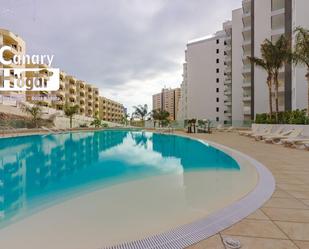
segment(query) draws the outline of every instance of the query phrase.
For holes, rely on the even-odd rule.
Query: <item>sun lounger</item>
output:
[[[225,129],[222,124],[219,124],[216,128],[217,131],[225,131]]]
[[[309,142],[303,142],[303,144],[308,151],[309,149]]]
[[[277,144],[282,144],[281,140],[286,139],[296,138],[300,136],[303,131],[303,129],[299,129],[301,128],[297,129],[293,129],[289,131],[288,131],[282,135],[276,136],[269,136],[269,137],[265,139],[265,142]],[[286,135],[284,134],[289,133]]]
[[[253,127],[252,128],[252,129],[248,131],[240,131],[238,132],[240,136],[241,135],[246,136],[250,136],[250,135],[258,132],[259,126],[255,126]]]
[[[300,145],[304,145],[305,143],[309,143],[309,138],[307,137],[300,137],[298,138],[293,138],[281,139],[281,141],[284,146],[291,147],[298,147]]]
[[[228,132],[232,132],[236,129],[232,126],[231,126],[224,131]]]
[[[268,134],[270,135],[273,128],[273,126],[267,126],[262,128],[260,129],[262,130],[258,130],[256,133],[252,133],[251,135],[248,136],[252,137],[256,137],[255,136]]]
[[[254,137],[256,141],[259,141],[265,139],[263,138],[271,135],[272,136],[277,136],[282,135],[284,128],[282,125],[281,127],[280,127],[273,132],[272,133],[272,129],[268,130],[268,132],[266,132],[263,134],[258,134],[252,136]]]

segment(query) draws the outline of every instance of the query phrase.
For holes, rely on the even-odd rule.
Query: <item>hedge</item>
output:
[[[307,115],[306,109],[302,110],[296,109],[298,110],[291,111],[279,112],[278,115],[278,124],[295,124],[304,125],[309,124],[309,118]],[[260,124],[276,124],[276,120],[275,115],[274,113],[271,118],[268,113],[262,113],[260,114],[256,114],[256,116],[255,123]]]

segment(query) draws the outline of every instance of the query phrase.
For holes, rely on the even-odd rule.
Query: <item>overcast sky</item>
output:
[[[162,87],[176,87],[180,85],[182,78],[182,64],[184,60],[184,52],[186,41],[213,33],[222,27],[222,22],[231,18],[231,10],[241,6],[241,0],[82,0],[1,0],[0,12],[0,22],[1,28],[8,29],[22,37],[26,42],[27,54],[55,54],[53,67],[58,67],[68,73],[99,87],[101,95],[111,98],[122,103],[131,110],[131,106],[146,103],[151,107],[152,100],[151,95],[160,91]]]

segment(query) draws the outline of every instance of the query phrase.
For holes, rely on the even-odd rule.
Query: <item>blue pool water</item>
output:
[[[221,151],[198,141],[187,138],[172,135],[156,134],[147,132],[125,131],[100,131],[94,132],[71,133],[55,135],[40,135],[0,139],[0,228],[29,215],[41,209],[83,193],[127,181],[147,177],[168,174],[176,174],[199,170],[240,170],[239,166],[235,160]]]

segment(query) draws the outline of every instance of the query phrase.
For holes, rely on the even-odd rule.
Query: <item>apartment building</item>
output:
[[[27,102],[40,104],[42,106],[51,107],[59,110],[63,110],[65,105],[78,105],[79,109],[78,114],[90,117],[100,116],[109,121],[121,122],[124,114],[124,109],[123,105],[112,100],[100,96],[99,89],[94,85],[78,79],[71,75],[69,75],[62,71],[60,71],[59,79],[60,83],[59,90],[50,92],[41,91],[39,92],[28,91],[19,93],[20,92],[0,92],[1,95],[11,95],[22,94]],[[11,59],[15,55],[22,55],[26,54],[26,46],[24,41],[18,36],[7,30],[0,29],[0,47],[5,46],[10,46],[13,50],[4,52],[4,59]],[[21,68],[41,68],[42,70],[35,72],[26,72],[24,75],[28,77],[37,77],[45,81],[49,76],[48,66],[44,64],[37,65],[29,64],[25,65],[23,64],[18,66],[14,64],[14,68],[20,67]],[[2,85],[3,79],[3,71],[1,68],[9,68],[13,66],[9,65],[4,65],[0,64],[0,81]],[[104,104],[101,106],[106,108],[106,112],[100,114],[100,98]],[[12,71],[10,77],[14,80],[14,75]]]
[[[163,88],[161,92],[161,93],[154,94],[152,97],[153,99],[153,110],[162,110],[166,111],[170,114],[169,117],[170,120],[176,120],[179,107],[179,103],[181,95],[181,89],[179,88],[172,89],[170,88]]]
[[[105,97],[99,97],[99,115],[100,119],[107,121],[119,123],[123,122],[123,118],[125,114],[125,109],[123,105],[122,104],[112,100]]]
[[[293,31],[298,25],[308,29],[309,27],[309,20],[307,14],[307,10],[309,6],[309,2],[305,0],[250,0],[242,1],[243,36],[244,56],[243,72],[244,78],[243,83],[248,85],[247,89],[244,88],[243,98],[244,106],[244,120],[250,119],[254,119],[256,113],[268,112],[268,93],[266,85],[266,75],[263,70],[253,65],[245,58],[247,55],[261,57],[260,46],[264,40],[268,39],[275,42],[281,35],[285,35],[291,39],[293,46],[294,42],[294,36]],[[306,72],[304,67],[300,66],[286,65],[280,72],[279,79],[280,83],[279,94],[279,111],[306,108],[307,99],[306,92],[307,88],[305,76]]]
[[[282,35],[290,37],[293,46],[295,40],[294,29],[299,26],[309,29],[309,20],[307,13],[309,2],[305,0],[243,0],[241,8],[232,11],[232,20],[223,23],[223,29],[210,38],[188,43],[185,53],[186,62],[183,67],[183,81],[181,85],[182,96],[179,115],[182,119],[207,117],[213,120],[217,120],[237,126],[254,120],[256,114],[268,112],[268,92],[266,82],[267,75],[262,69],[251,63],[248,57],[261,57],[260,47],[266,38],[274,42]],[[307,95],[306,70],[305,66],[286,65],[280,72],[279,79],[280,83],[279,92],[279,111],[307,108]],[[222,106],[220,95],[218,101],[213,99],[215,91],[221,91],[220,81],[224,81],[224,119],[220,110]],[[224,70],[224,79],[219,74],[219,85],[213,83],[216,76],[213,72],[213,68]],[[215,49],[222,50],[224,54],[223,58],[213,58]],[[219,36],[219,45],[222,40],[225,47],[215,47],[214,42]],[[214,113],[213,109],[219,107],[219,113]],[[222,59],[223,65],[219,63]]]
[[[226,123],[232,123],[232,83],[232,74],[233,76],[232,69],[232,22],[230,21],[226,21],[228,22],[223,23],[223,29],[225,33],[224,46],[224,63],[223,63],[225,68],[224,75],[224,97],[225,95],[224,102],[225,107],[224,110],[224,118],[223,122]]]
[[[180,104],[179,120],[192,119],[192,118],[203,119],[209,119],[218,122],[223,122],[226,120],[224,110],[225,112],[225,106],[230,106],[230,100],[225,98],[224,90],[228,90],[228,88],[224,89],[225,80],[231,77],[231,67],[224,61],[229,55],[226,50],[228,35],[222,30],[213,35],[194,40],[187,43],[185,54],[185,62],[183,66],[183,79],[181,92],[182,94]]]
[[[24,55],[26,50],[26,46],[25,42],[22,38],[8,30],[2,29],[0,29],[0,47],[7,46],[11,47],[11,51],[6,50],[3,55],[4,59],[8,60],[12,59],[14,55],[20,55],[20,56]],[[14,76],[14,72],[10,70],[10,75],[5,76],[4,73],[3,69],[8,68],[12,68],[12,65],[4,65],[0,62],[0,86],[1,88],[4,79],[4,75],[5,77],[10,77],[10,81],[13,82]],[[22,94],[21,93],[15,92],[1,91],[0,94],[2,95],[9,96],[18,94]],[[22,65],[17,65],[13,67],[20,68],[25,68],[25,64],[20,64]]]

